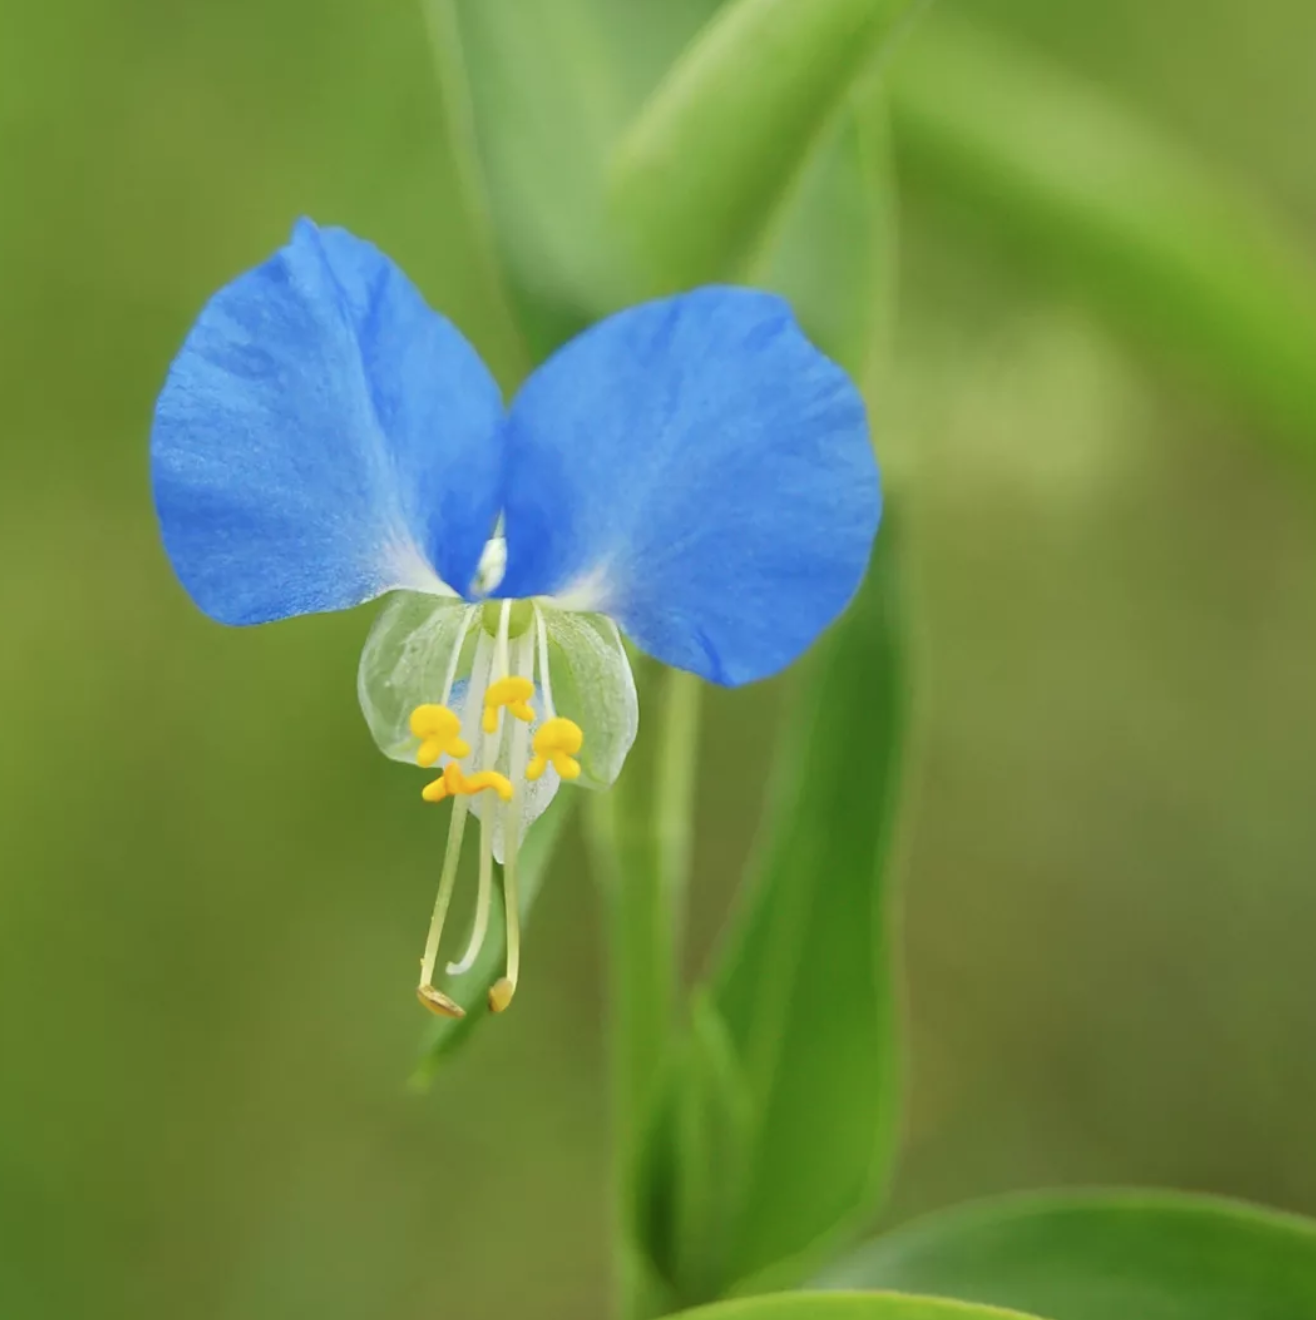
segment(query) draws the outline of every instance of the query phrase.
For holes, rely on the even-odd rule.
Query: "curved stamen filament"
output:
[[[486,808],[481,815],[479,878],[475,916],[467,947],[460,959],[446,967],[449,975],[460,975],[470,970],[478,957],[486,936],[492,899],[492,810]],[[498,633],[481,688],[486,692],[500,679],[507,677],[510,601],[505,600],[500,612]],[[486,726],[480,749],[481,776],[494,774],[502,739],[496,720],[492,732]],[[472,674],[471,706],[475,706],[477,669]],[[483,693],[479,703],[483,705]]]
[[[480,845],[478,890],[475,917],[467,947],[460,960],[448,963],[446,969],[449,975],[462,975],[471,969],[479,955],[487,933],[492,899],[492,833],[487,824],[482,820]]]
[[[548,650],[547,629],[542,610],[535,604],[534,609],[534,618],[538,647],[539,684],[542,695],[545,721],[551,720],[556,714],[553,700]]]
[[[422,960],[420,981],[417,992],[420,1002],[431,1011],[441,1016],[462,1017],[465,1011],[446,995],[432,986],[432,979],[444,926],[455,886],[469,804],[469,795],[462,794],[454,802],[442,872]],[[475,612],[472,608],[465,621],[445,678],[442,708],[447,709],[460,651]],[[491,646],[488,636],[482,635],[477,643],[472,673],[476,674],[489,663]],[[468,722],[479,707],[479,693],[473,688],[467,695],[465,715]],[[459,736],[461,724],[458,720],[454,733]]]
[[[524,804],[525,784],[524,769],[527,759],[528,726],[519,722],[513,729],[509,754],[509,767],[513,776],[514,795],[503,815],[503,878],[506,955],[505,974],[490,988],[488,1001],[491,1012],[500,1013],[509,1006],[515,993],[519,972],[520,942],[518,869],[519,837]],[[528,630],[517,641],[517,669],[533,676],[535,655],[535,638]],[[526,679],[532,690],[534,681]]]
[[[454,889],[469,803],[461,797],[454,804],[442,874],[425,947],[417,993],[423,1005],[440,1015],[459,1017],[464,1016],[464,1011],[446,996],[435,990],[431,983],[443,928]]]

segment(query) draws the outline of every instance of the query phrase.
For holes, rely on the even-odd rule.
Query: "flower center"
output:
[[[466,820],[473,799],[481,793],[479,875],[475,916],[466,951],[458,961],[446,965],[449,975],[460,975],[472,969],[484,945],[492,905],[494,835],[501,832],[507,969],[488,992],[490,1010],[501,1013],[513,999],[519,970],[519,898],[517,888],[517,860],[528,785],[552,769],[564,780],[580,776],[583,729],[573,720],[557,715],[553,703],[546,625],[539,607],[531,601],[502,600],[471,607],[451,657],[439,702],[416,707],[410,718],[410,731],[419,740],[416,761],[427,768],[443,762],[441,774],[421,791],[427,802],[453,801],[447,848],[417,992],[420,1002],[437,1015],[461,1017],[463,1009],[431,984],[443,928],[455,884]],[[471,660],[461,714],[451,705],[466,640],[478,610],[481,624]]]

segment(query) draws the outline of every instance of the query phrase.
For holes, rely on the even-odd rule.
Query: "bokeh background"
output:
[[[423,1096],[406,1088],[424,1023],[411,991],[443,842],[442,820],[417,806],[415,778],[376,754],[354,702],[354,672],[370,611],[233,633],[202,619],[173,581],[156,540],[145,469],[150,409],[170,356],[207,293],[277,245],[298,213],[346,224],[384,245],[459,324],[479,323],[478,258],[450,220],[453,177],[418,11],[351,0],[71,0],[50,7],[0,1],[0,1315],[13,1320],[522,1315],[575,1320],[604,1313],[608,1276],[603,991],[595,894],[573,837],[537,910],[521,996]],[[919,637],[920,753],[902,853],[911,1077],[906,1142],[887,1218],[983,1192],[1061,1182],[1145,1182],[1222,1191],[1316,1213],[1316,811],[1316,540],[1309,475],[1188,367],[1090,312],[1084,298],[915,182],[901,201],[902,305],[878,444],[909,511]],[[960,0],[959,9],[1075,70],[1268,198],[1316,253],[1316,10],[1304,0],[1116,0],[1086,8],[1037,0]],[[709,695],[690,945],[691,966],[707,951],[752,837],[780,689]]]

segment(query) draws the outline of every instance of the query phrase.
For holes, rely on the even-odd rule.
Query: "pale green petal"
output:
[[[469,673],[480,628],[474,624],[475,611],[460,600],[410,592],[396,592],[389,597],[365,643],[358,674],[358,694],[363,712],[377,745],[391,759],[414,764],[419,741],[409,732],[410,713],[419,705],[441,702],[455,646],[462,645],[463,652],[455,672],[459,677]]]
[[[575,784],[591,788],[606,788],[616,780],[638,731],[638,699],[629,661],[616,628],[602,616],[567,612],[541,606],[547,632],[552,693],[556,713],[577,722],[585,735],[580,758],[583,772]]]
[[[487,739],[480,728],[481,702],[493,641],[481,622],[480,609],[456,600],[400,591],[390,597],[370,632],[361,659],[357,686],[362,709],[378,747],[392,759],[414,765],[419,741],[410,733],[410,717],[417,705],[444,702],[463,717],[463,735],[473,749],[465,764],[472,772],[486,766]],[[601,616],[572,613],[541,605],[555,714],[579,723],[584,737],[578,786],[603,789],[615,781],[638,731],[638,703],[629,661],[616,629]],[[518,732],[509,715],[503,717],[492,766],[517,784],[520,838],[551,803],[562,781],[551,766],[536,782],[524,781],[525,757],[547,710],[536,626],[511,642],[512,671],[528,675],[532,661],[536,669],[535,723],[518,731],[524,752],[513,767],[512,742]],[[504,852],[502,812],[497,797],[485,791],[470,798],[470,810],[479,819],[490,813],[494,854],[501,863]],[[477,688],[470,688],[472,667],[479,669]]]

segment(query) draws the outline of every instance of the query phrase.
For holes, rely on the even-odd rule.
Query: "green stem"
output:
[[[610,911],[613,1142],[619,1314],[629,1320],[656,1314],[653,1292],[636,1246],[634,1227],[636,1165],[671,1042],[679,974],[681,932],[689,864],[700,698],[700,681],[690,674],[667,670],[655,695],[659,716],[641,738],[619,785],[592,802],[590,837],[597,867],[607,886]]]

